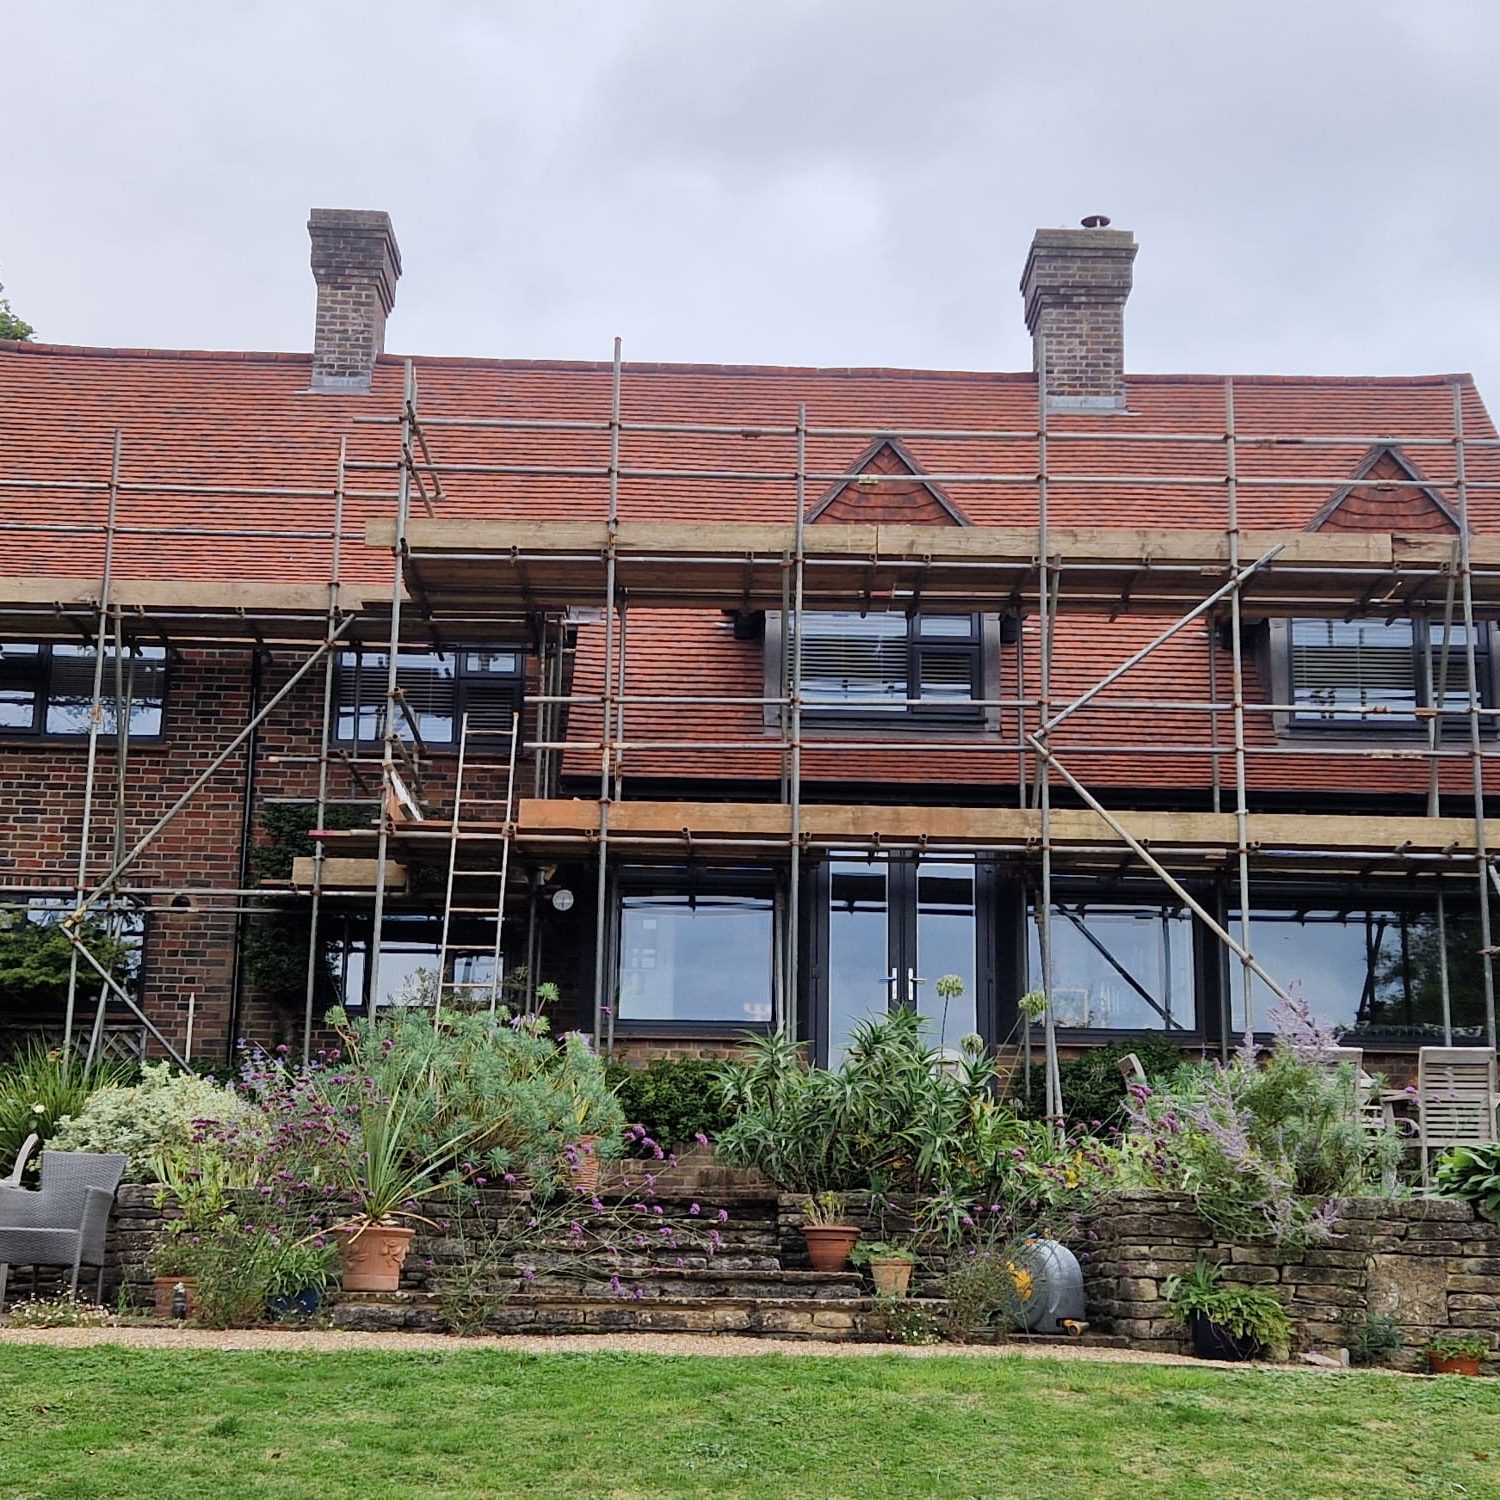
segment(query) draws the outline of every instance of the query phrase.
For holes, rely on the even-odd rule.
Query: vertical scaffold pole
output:
[[[319,934],[325,851],[323,839],[314,840],[309,940],[305,983],[302,1058],[304,1065],[310,1062],[315,1004],[321,947]],[[327,634],[330,640],[338,625],[342,528],[346,477],[347,437],[341,437],[336,472],[327,620]],[[335,681],[335,653],[330,651],[325,655],[317,786],[316,821],[319,828],[323,827],[327,804],[333,704]]]
[[[113,436],[95,656],[77,873],[77,914],[82,915],[86,895],[94,790],[102,709],[103,668],[111,598],[113,555],[117,519],[123,433],[117,428]],[[62,1048],[65,1058],[71,1050],[76,1011],[79,949],[76,944],[70,944],[70,961]]]
[[[367,1015],[375,1019],[379,996],[381,938],[387,887],[387,867],[396,770],[396,744],[400,716],[397,709],[398,666],[402,621],[402,598],[409,517],[411,478],[414,464],[413,437],[416,385],[413,362],[408,359],[405,366],[401,427],[401,453],[393,559],[391,613],[382,745],[381,805],[378,826],[376,882],[369,949]]]
[[[1455,485],[1459,521],[1460,575],[1465,638],[1468,696],[1468,722],[1472,774],[1476,872],[1478,887],[1480,938],[1487,1047],[1496,1047],[1496,1009],[1493,964],[1490,895],[1490,879],[1485,812],[1482,709],[1476,661],[1476,623],[1474,609],[1462,386],[1457,380],[1452,385],[1453,442],[1455,461]]]
[[[617,550],[619,518],[619,487],[621,428],[621,338],[614,338],[609,431],[608,498],[604,607],[605,647],[601,689],[601,748],[599,802],[599,838],[596,888],[593,1041],[597,1049],[605,1037],[606,986],[610,969],[607,947],[608,921],[608,844],[613,756],[613,674],[614,670]]]
[[[1040,588],[1039,635],[1039,738],[1047,745],[1048,722],[1051,717],[1051,677],[1057,582],[1052,579],[1049,528],[1047,389],[1048,381],[1045,342],[1038,340],[1038,392],[1037,425],[1038,574]],[[1053,884],[1050,766],[1047,755],[1038,755],[1037,804],[1040,816],[1041,874],[1038,925],[1042,991],[1045,997],[1044,1025],[1045,1114],[1054,1127],[1062,1113],[1053,997],[1054,985],[1052,930]]]
[[[796,1041],[800,1027],[799,982],[799,946],[801,891],[802,699],[803,647],[803,614],[805,595],[805,552],[807,440],[806,405],[801,403],[797,413],[792,617],[785,644],[789,644],[791,657],[789,714],[790,744],[788,755],[789,859],[788,910],[787,924],[784,1035]]]
[[[1241,570],[1234,379],[1226,377],[1224,389],[1226,526],[1229,570],[1235,586],[1229,594],[1231,641],[1231,677],[1237,859],[1238,904],[1240,915],[1239,939],[1247,956],[1253,952],[1251,929],[1244,676],[1242,626]],[[1240,985],[1245,1033],[1254,1030],[1253,971],[1247,957],[1240,961]],[[1221,1056],[1227,1058],[1228,1034],[1234,1028],[1221,1025]]]

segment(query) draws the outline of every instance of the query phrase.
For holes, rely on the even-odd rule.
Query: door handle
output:
[[[924,978],[916,976],[914,969],[909,967],[907,971],[907,998],[910,1005],[915,1009],[917,1000],[916,987],[927,982]]]
[[[897,989],[899,982],[898,970],[893,967],[885,979],[888,989],[888,1006],[897,999]]]

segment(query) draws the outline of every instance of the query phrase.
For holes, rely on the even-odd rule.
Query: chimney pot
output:
[[[1078,229],[1039,229],[1034,236],[1021,281],[1027,327],[1033,338],[1034,366],[1040,377],[1045,371],[1046,399],[1054,409],[1120,409],[1124,407],[1123,310],[1132,285],[1132,267],[1137,248],[1132,232],[1109,228],[1108,216],[1089,215]]]
[[[400,255],[389,215],[382,211],[312,209],[308,223],[311,246],[311,266],[317,289],[312,390],[335,393],[367,393],[371,388],[376,359],[384,348],[385,321],[394,304],[396,283],[401,273]]]

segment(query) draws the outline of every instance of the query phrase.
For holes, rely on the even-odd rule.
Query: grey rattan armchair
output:
[[[22,1180],[22,1175],[31,1155],[39,1142],[40,1137],[34,1132],[27,1136],[16,1157],[9,1175],[0,1180],[0,1187],[11,1188],[20,1188]]]
[[[70,1270],[69,1295],[76,1296],[81,1265],[97,1266],[96,1299],[102,1298],[106,1231],[115,1191],[126,1165],[126,1157],[116,1154],[42,1152],[42,1186],[36,1191],[17,1190],[0,1193],[0,1305],[2,1309],[9,1270],[12,1265],[55,1266]]]

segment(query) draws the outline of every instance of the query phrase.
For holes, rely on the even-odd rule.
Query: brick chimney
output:
[[[389,215],[382,211],[312,209],[308,225],[311,242],[311,268],[318,289],[311,390],[334,393],[361,393],[370,391],[376,357],[384,350],[385,321],[394,304],[396,282],[401,273],[400,255]]]
[[[1124,363],[1123,310],[1132,285],[1132,265],[1137,248],[1132,232],[1109,229],[1109,218],[1099,215],[1084,218],[1079,229],[1039,229],[1034,236],[1021,281],[1027,327],[1034,340],[1034,368],[1040,373],[1045,363],[1048,403],[1055,409],[1116,409],[1124,407]]]

